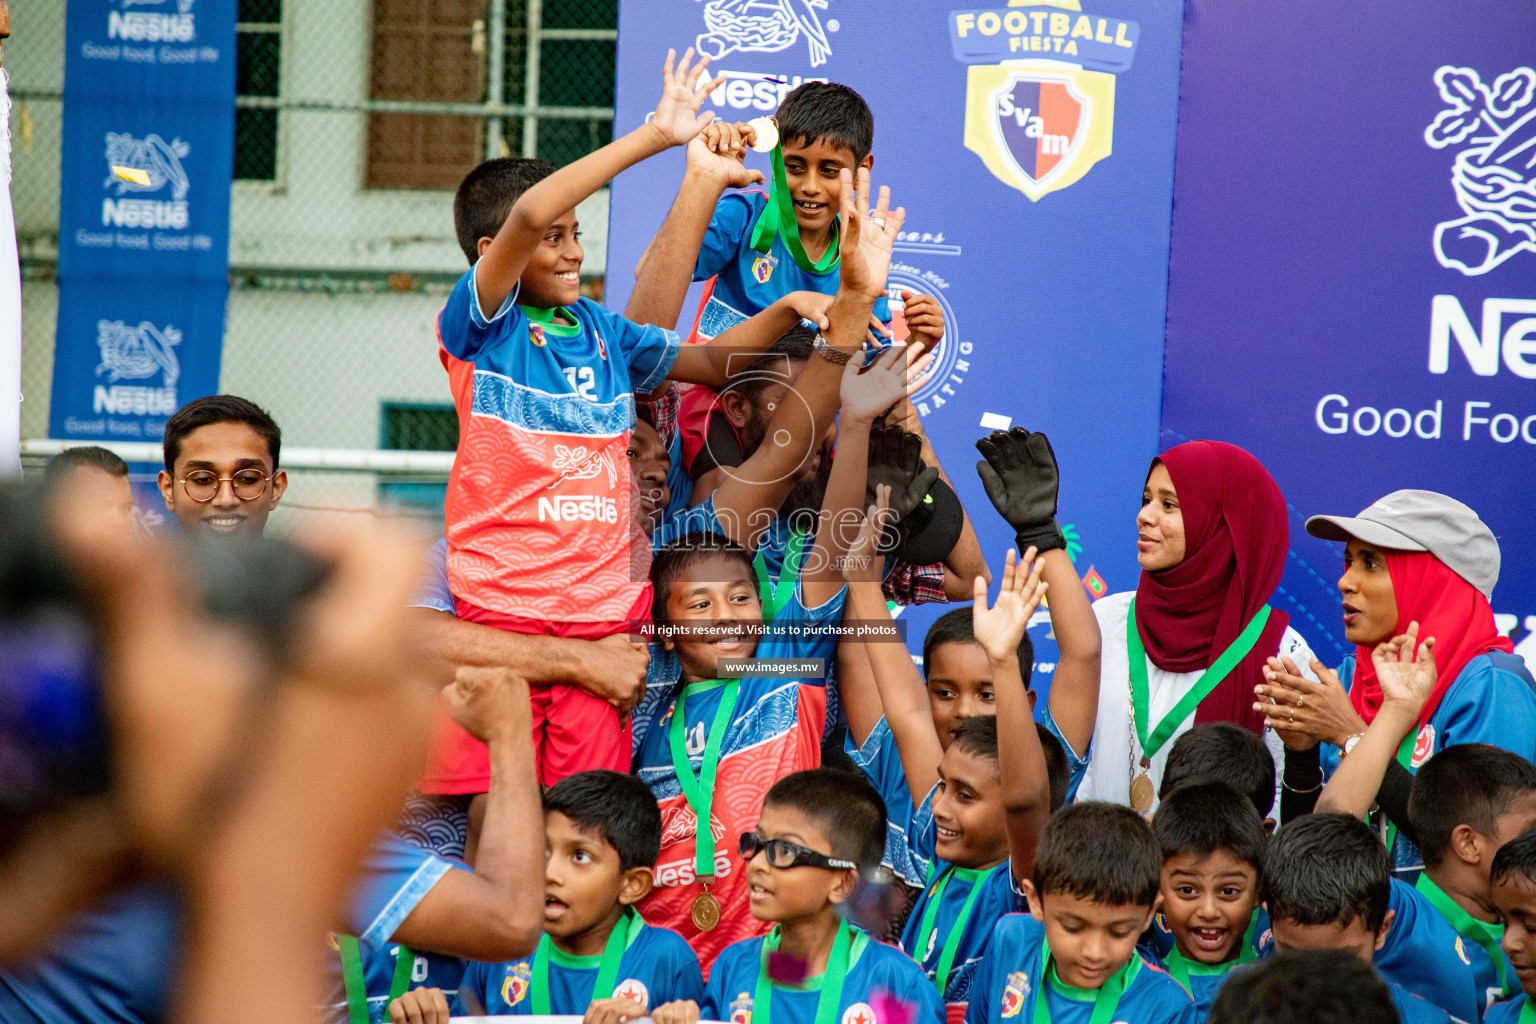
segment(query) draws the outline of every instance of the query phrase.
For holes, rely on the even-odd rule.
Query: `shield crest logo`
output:
[[[965,145],[980,157],[995,177],[1036,201],[1081,179],[1096,162],[1111,154],[1113,132],[1114,76],[1049,61],[1022,61],[1014,63],[969,67]]]
[[[756,259],[753,264],[751,270],[754,279],[760,284],[766,284],[770,279],[774,269],[774,261],[764,255]]]
[[[526,997],[531,979],[531,970],[525,961],[506,967],[506,972],[501,988],[502,999],[510,1007],[516,1005]]]

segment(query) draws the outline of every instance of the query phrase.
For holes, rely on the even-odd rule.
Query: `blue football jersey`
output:
[[[1184,965],[1188,978],[1186,987],[1195,1001],[1197,1020],[1204,1021],[1217,994],[1222,986],[1240,964],[1242,957],[1238,957],[1221,964],[1209,965],[1187,960]],[[1143,951],[1167,970],[1169,954],[1176,949],[1176,939],[1169,927],[1165,915],[1159,912],[1140,944]],[[1254,910],[1251,924],[1252,936],[1249,945],[1248,957],[1250,962],[1261,955],[1261,948],[1268,942],[1269,922],[1266,912],[1261,907]],[[1183,984],[1185,980],[1170,969],[1170,974]]]
[[[961,1024],[978,969],[998,918],[1024,909],[1014,889],[1008,862],[979,873],[956,868],[945,884],[942,878],[951,865],[941,860],[932,861],[932,877],[914,905],[901,935],[901,948],[919,964],[930,981],[937,982],[936,973],[944,950],[968,902],[972,909],[959,938],[943,994],[949,1024]],[[937,903],[930,926],[925,930],[923,923],[936,899]]]
[[[1030,1024],[1034,1019],[1036,999],[1047,998],[1053,1024],[1089,1024],[1093,1014],[1095,993],[1066,986],[1053,977],[1048,981],[1043,977],[1044,925],[1027,914],[1010,914],[996,924],[988,951],[977,974],[965,1018],[965,1024]],[[1195,1024],[1195,1006],[1189,993],[1162,968],[1133,951],[1128,981],[1112,1019],[1140,1024]]]
[[[1375,953],[1374,963],[1380,975],[1448,1012],[1455,1019],[1474,1022],[1503,994],[1495,966],[1481,946],[1461,936],[1421,892],[1393,878],[1390,905],[1394,918],[1384,946]]]
[[[1483,1019],[1483,1024],[1518,1024],[1520,1015],[1529,998],[1524,992],[1519,992],[1513,998],[1490,1007]]]
[[[871,940],[861,930],[853,929],[851,960],[838,1005],[838,1024],[885,1024],[872,1004],[879,995],[890,995],[912,1006],[911,1024],[943,1024],[944,1012],[936,990],[912,961],[896,949]],[[755,997],[764,939],[756,936],[726,947],[715,963],[701,1005],[701,1018],[737,1024],[752,1024]],[[814,1024],[822,979],[820,975],[793,989],[774,985],[771,991],[772,1005],[769,1015],[772,1024]]]
[[[769,307],[774,302],[793,291],[807,291],[835,295],[839,285],[840,266],[836,259],[824,273],[807,272],[798,265],[781,238],[776,237],[767,253],[759,253],[751,247],[751,233],[769,198],[761,190],[725,194],[718,203],[702,243],[693,274],[693,281],[713,280],[701,303],[695,333],[700,340],[713,338]],[[883,297],[876,303],[875,314],[888,324],[891,319],[889,306]]]
[[[699,1001],[703,995],[703,983],[698,961],[690,947],[673,931],[648,925],[636,915],[612,992],[594,993],[602,956],[580,957],[568,955],[551,944],[549,962],[550,1014],[581,1016],[593,1000],[612,997],[629,999],[650,1010],[661,1004],[678,1000]],[[469,963],[449,1008],[454,1015],[532,1015],[532,956],[516,961],[501,963]],[[623,920],[616,927],[627,927]]]
[[[1447,1012],[1404,988],[1400,985],[1388,982],[1388,986],[1394,1006],[1397,1010],[1401,1024],[1450,1024],[1454,1019]]]

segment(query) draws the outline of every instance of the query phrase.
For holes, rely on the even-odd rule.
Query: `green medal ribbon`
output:
[[[696,815],[695,872],[699,878],[714,877],[715,845],[711,824],[713,799],[721,745],[737,701],[741,680],[737,678],[728,680],[712,680],[685,686],[675,701],[669,733],[670,752],[680,786],[690,807]],[[694,775],[685,743],[685,702],[690,693],[701,693],[720,686],[726,687],[709,728],[699,774]]]
[[[1175,946],[1163,960],[1169,972],[1187,991],[1191,991],[1190,974],[1209,975],[1226,974],[1235,966],[1256,962],[1258,954],[1252,943],[1258,920],[1257,908],[1251,916],[1250,922],[1241,940],[1238,957],[1220,964],[1205,964],[1187,959]]]
[[[927,904],[919,924],[917,949],[908,952],[916,954],[920,964],[927,957],[936,927],[937,910],[951,878],[972,882],[972,888],[946,938],[935,971],[934,982],[942,1000],[960,941],[981,891],[992,875],[1007,866],[1006,862],[987,870],[958,868],[952,865],[947,867],[939,874],[936,882],[930,881]]]
[[[549,969],[552,953],[564,959],[572,966],[587,967],[592,960],[598,960],[598,972],[589,1002],[610,997],[616,983],[622,956],[638,935],[644,923],[639,914],[630,907],[611,931],[600,959],[592,957],[571,957],[555,949],[547,933],[541,936],[531,967],[530,996],[533,1015],[551,1016]]]
[[[1502,926],[1476,919],[1444,892],[1429,876],[1426,872],[1422,872],[1415,884],[1415,889],[1422,894],[1460,935],[1476,943],[1486,952],[1498,972],[1502,996],[1508,996],[1511,990],[1507,976],[1507,964],[1501,948],[1502,935],[1504,930]]]
[[[804,551],[809,534],[795,526],[791,532],[787,542],[780,574],[776,579],[770,579],[765,559],[761,549],[754,555],[753,563],[759,582],[760,599],[763,607],[763,621],[765,625],[771,623],[792,597],[802,567]]]
[[[1114,1018],[1120,999],[1139,971],[1141,958],[1133,952],[1130,961],[1107,980],[1093,995],[1094,1003],[1089,1024],[1109,1024]],[[1052,1017],[1048,1001],[1047,986],[1053,984],[1061,989],[1071,988],[1056,978],[1048,943],[1042,942],[1042,950],[1040,982],[1036,990],[1033,1024],[1051,1024]],[[1072,991],[1086,995],[1085,990],[1073,989]]]
[[[813,261],[808,255],[801,240],[784,164],[782,145],[775,147],[770,156],[773,176],[773,183],[768,200],[754,227],[749,245],[756,251],[765,255],[770,251],[775,238],[780,238],[798,266],[807,273],[823,274],[837,266],[840,251],[838,222],[835,218],[832,226],[830,244],[820,260]]]
[[[1234,641],[1200,677],[1192,688],[1156,726],[1148,736],[1149,699],[1145,649],[1136,627],[1135,600],[1133,596],[1127,618],[1127,646],[1130,671],[1134,720],[1143,758],[1151,759],[1171,737],[1177,728],[1252,649],[1267,623],[1271,610],[1268,605],[1263,606]]]
[[[852,929],[845,919],[840,921],[821,984],[814,1024],[837,1024],[842,991],[851,960]],[[777,950],[780,942],[780,929],[776,924],[763,941],[758,976],[753,994],[752,1015],[753,1024],[770,1024],[772,993],[776,987],[769,975],[768,964],[770,954]]]
[[[359,949],[358,939],[350,935],[338,934],[336,938],[341,962],[343,983],[348,1008],[349,1024],[370,1024],[366,980]],[[397,959],[385,1007],[386,1019],[389,1005],[409,988],[415,953],[400,943],[397,947]]]

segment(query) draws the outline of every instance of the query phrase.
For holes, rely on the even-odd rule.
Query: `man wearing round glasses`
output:
[[[287,474],[278,468],[281,433],[271,416],[250,401],[233,395],[216,395],[195,400],[182,407],[166,424],[164,444],[165,468],[157,477],[167,510],[173,514],[182,530],[190,534],[260,537],[270,512],[276,507],[287,486]]]

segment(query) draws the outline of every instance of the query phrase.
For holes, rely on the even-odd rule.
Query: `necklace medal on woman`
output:
[[[1126,640],[1129,667],[1131,735],[1133,742],[1139,742],[1142,753],[1138,763],[1133,759],[1129,797],[1132,808],[1142,815],[1151,809],[1155,796],[1155,788],[1150,777],[1151,758],[1166,744],[1178,727],[1253,648],[1267,623],[1271,610],[1268,605],[1263,606],[1245,626],[1241,632],[1198,679],[1192,687],[1159,722],[1149,728],[1150,702],[1146,652],[1136,626],[1134,597],[1128,610]]]

